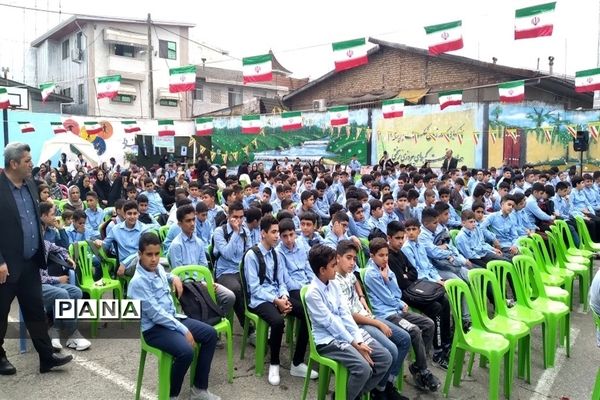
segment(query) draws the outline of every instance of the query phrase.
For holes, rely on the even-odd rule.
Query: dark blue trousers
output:
[[[194,350],[180,332],[168,329],[160,325],[156,325],[142,333],[147,344],[162,350],[173,356],[174,360],[171,372],[171,377],[170,396],[174,397],[179,395],[184,377],[193,360]],[[208,389],[208,378],[217,340],[217,332],[212,326],[200,321],[189,318],[180,320],[190,331],[196,343],[200,345],[199,355],[194,378],[194,386],[200,389]]]

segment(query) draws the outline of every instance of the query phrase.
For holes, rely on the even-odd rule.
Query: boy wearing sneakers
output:
[[[375,238],[370,242],[369,249],[371,258],[367,264],[364,284],[368,291],[373,311],[377,317],[384,318],[392,323],[397,327],[409,333],[415,355],[415,362],[408,367],[418,388],[422,390],[428,389],[433,392],[439,388],[441,382],[429,370],[427,366],[427,348],[431,347],[434,331],[434,323],[430,318],[410,312],[407,304],[402,301],[402,294],[395,275],[388,266],[389,246],[385,239]]]

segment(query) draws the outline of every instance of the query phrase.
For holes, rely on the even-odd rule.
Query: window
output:
[[[212,88],[211,91],[211,103],[216,104],[220,104],[221,102],[221,91],[217,88]]]
[[[134,47],[126,45],[116,44],[114,50],[114,54],[120,56],[130,57],[134,57],[135,53]]]
[[[63,60],[68,58],[69,56],[69,48],[70,50],[69,43],[69,39],[67,39],[62,42],[62,58]]]
[[[84,86],[83,84],[79,84],[78,87],[78,102],[79,104],[83,104],[84,102]]]
[[[71,97],[71,89],[69,88],[65,88],[60,90],[60,94],[67,97]]]
[[[198,80],[196,82],[196,87],[193,93],[193,99],[196,100],[203,101],[204,99],[204,90],[202,83],[204,81]]]
[[[121,103],[125,103],[132,104],[135,99],[135,97],[131,95],[117,94],[117,95],[113,97],[111,101],[114,102]]]
[[[177,107],[178,104],[177,100],[167,99],[161,99],[159,102],[160,105],[163,106],[173,107]]]
[[[82,42],[83,36],[82,32],[78,32],[76,36],[76,48],[80,50],[84,49],[83,48],[83,44]]]
[[[228,106],[231,107],[240,104],[242,104],[243,100],[242,95],[242,90],[243,89],[239,88],[230,87],[228,90]]]
[[[175,60],[177,59],[177,55],[176,42],[167,41],[163,40],[159,40],[159,57],[168,59]]]

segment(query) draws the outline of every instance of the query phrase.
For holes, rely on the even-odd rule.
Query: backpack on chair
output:
[[[204,282],[188,279],[183,282],[183,291],[179,300],[181,306],[184,313],[189,317],[206,323],[210,325],[214,325],[220,322],[224,316],[224,314],[221,309],[212,298]]]

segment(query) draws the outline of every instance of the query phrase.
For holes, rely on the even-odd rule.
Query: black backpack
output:
[[[261,251],[257,245],[255,245],[248,250],[246,254],[251,251],[254,253],[257,258],[259,266],[258,274],[259,280],[260,285],[262,285],[267,277],[266,276],[266,262],[264,257]],[[278,284],[278,280],[277,276],[278,270],[278,261],[277,252],[275,249],[271,249],[272,253],[274,262],[273,279],[273,283]],[[244,285],[245,291],[247,293],[246,300],[248,304],[250,301],[250,297],[249,288],[247,284],[245,275],[242,274],[242,284]],[[245,255],[244,256],[241,263],[241,267],[245,272],[245,267],[244,263]]]
[[[183,311],[188,317],[204,322],[211,325],[214,325],[221,321],[224,316],[224,314],[219,306],[215,303],[210,295],[206,286],[203,282],[190,280],[186,280],[183,284],[183,291],[179,301]]]

